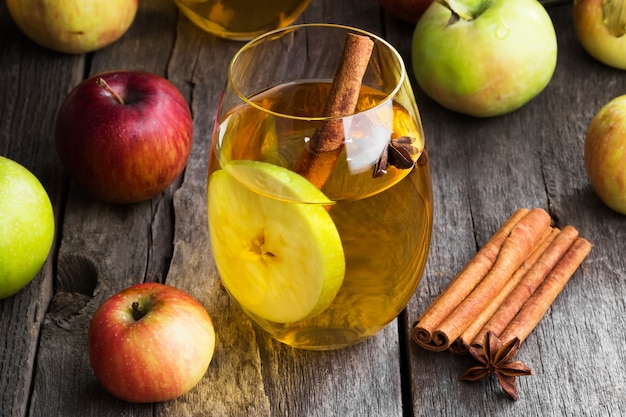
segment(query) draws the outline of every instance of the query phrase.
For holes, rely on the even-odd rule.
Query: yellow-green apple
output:
[[[553,23],[547,12],[537,0],[435,0],[418,21],[412,38],[412,63],[417,82],[425,93],[448,109],[477,117],[497,116],[518,109],[540,93],[548,84],[555,70],[557,57],[557,42]]]
[[[215,333],[211,318],[201,303],[189,294],[172,286],[156,283],[144,283],[131,286],[110,297],[97,310],[92,318],[88,331],[88,350],[90,362],[95,375],[104,388],[118,398],[131,402],[155,402],[166,401],[182,395],[196,386],[206,372],[213,356],[215,343]]]
[[[611,100],[600,109],[591,121],[586,134],[584,146],[584,165],[591,184],[602,201],[612,209],[622,214],[626,214],[626,95],[622,95]]]
[[[83,81],[72,90],[63,103],[57,115],[55,134],[56,149],[62,163],[71,178],[87,193],[100,200],[115,203],[131,203],[149,199],[162,192],[178,177],[186,165],[192,144],[193,129],[191,115],[188,104],[177,88],[169,81],[155,74],[137,71],[116,71],[96,75]]]
[[[416,23],[429,5],[434,1],[432,0],[379,0],[379,4],[389,13],[394,16],[410,23]]]
[[[130,27],[136,15],[138,0],[58,0],[54,1],[46,0],[6,0],[8,9],[13,19],[22,32],[32,40],[40,45],[53,50],[66,53],[75,54],[90,52],[108,45],[120,38]]]
[[[14,294],[27,285],[37,275],[47,258],[53,241],[55,227],[53,209],[47,193],[37,177],[22,165],[10,159],[0,156],[0,299],[6,298]]]
[[[572,7],[574,27],[579,40],[586,51],[593,57],[604,64],[620,69],[626,69],[626,0],[605,1],[601,0],[575,0]]]

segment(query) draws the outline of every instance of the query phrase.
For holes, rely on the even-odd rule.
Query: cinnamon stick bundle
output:
[[[543,317],[553,302],[585,258],[590,253],[592,246],[587,240],[579,237],[569,249],[553,270],[549,274],[539,287],[526,302],[513,320],[500,335],[501,341],[510,340],[517,337],[522,343]]]
[[[452,354],[463,355],[468,353],[468,343],[480,336],[484,337],[483,329],[485,325],[494,315],[494,314],[504,301],[531,269],[535,267],[540,258],[555,239],[560,232],[559,228],[548,228],[545,233],[545,237],[528,258],[504,285],[500,292],[494,294],[489,303],[469,325],[459,337],[452,342],[449,349]]]
[[[557,264],[578,237],[578,231],[571,226],[566,226],[563,230],[559,232],[554,242],[542,255],[536,264],[526,273],[521,281],[507,297],[505,302],[500,305],[498,309],[484,325],[479,333],[475,335],[473,340],[467,339],[472,345],[479,346],[483,339],[486,332],[490,330],[499,336],[507,325],[511,322],[513,318],[520,310],[523,305],[541,284],[549,273],[557,267]]]
[[[323,186],[333,170],[343,146],[344,138],[343,120],[339,116],[347,116],[353,114],[357,105],[363,77],[367,68],[373,49],[374,44],[371,38],[353,33],[347,33],[341,59],[333,79],[330,92],[322,116],[326,117],[338,117],[322,121],[316,129],[309,142],[307,147],[294,166],[293,170],[306,178],[319,188]]]
[[[453,341],[457,339],[478,315],[487,307],[492,296],[500,291],[508,280],[528,257],[544,237],[544,233],[550,228],[551,219],[547,212],[541,209],[534,209],[525,213],[522,217],[511,229],[501,246],[494,263],[490,268],[483,267],[480,269],[488,269],[487,273],[460,303],[449,313],[431,332],[431,342],[426,344],[431,350],[439,351],[448,349]],[[423,323],[417,322],[415,329],[424,329]],[[444,297],[441,302],[446,306],[452,304]],[[422,340],[418,337],[416,341],[419,345],[424,345]]]
[[[532,210],[523,209],[517,210],[415,322],[412,334],[414,341],[423,348],[434,351],[448,350],[456,354],[464,354],[468,352],[469,343],[480,348],[485,333],[491,331],[505,342],[515,337],[522,340],[533,330],[549,306],[590,251],[591,245],[579,236],[575,228],[567,226],[561,230],[550,226],[551,218],[545,210],[536,208]]]
[[[413,329],[413,339],[421,346],[429,350],[442,351],[447,349],[446,344],[433,340],[432,336],[436,327],[460,304],[479,283],[493,265],[504,242],[514,226],[528,213],[528,209],[522,208],[514,212],[511,216],[455,277],[422,314],[418,319]]]

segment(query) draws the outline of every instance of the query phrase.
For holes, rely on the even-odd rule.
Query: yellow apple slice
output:
[[[332,219],[322,204],[331,204],[326,196],[304,177],[279,166],[257,161],[236,161],[211,175],[208,188],[209,227],[213,251],[219,273],[226,288],[244,309],[261,318],[277,323],[289,323],[313,316],[324,310],[333,300],[342,284],[345,271],[345,260],[340,236]]]

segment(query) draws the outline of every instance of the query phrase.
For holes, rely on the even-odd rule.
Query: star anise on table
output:
[[[519,361],[514,361],[513,359],[519,349],[520,343],[519,339],[516,337],[504,344],[493,332],[489,331],[485,335],[483,340],[482,347],[474,346],[468,346],[469,353],[481,364],[469,368],[461,375],[460,379],[467,381],[477,381],[491,374],[495,374],[501,386],[514,400],[518,400],[516,377],[532,375],[532,370]]]
[[[373,175],[374,178],[380,177],[386,173],[390,164],[400,169],[407,169],[412,168],[415,163],[411,155],[416,155],[419,151],[415,146],[411,146],[414,139],[408,136],[403,136],[391,140],[387,147],[384,150],[377,162],[374,168]]]

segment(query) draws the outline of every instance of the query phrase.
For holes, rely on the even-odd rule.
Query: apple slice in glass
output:
[[[212,245],[219,273],[225,286],[244,309],[259,317],[273,322],[288,323],[311,317],[324,310],[333,300],[342,284],[345,271],[345,261],[341,239],[334,223],[324,205],[332,204],[320,190],[300,175],[279,166],[257,161],[234,161],[221,170],[214,172],[209,180],[208,193],[209,226]]]

